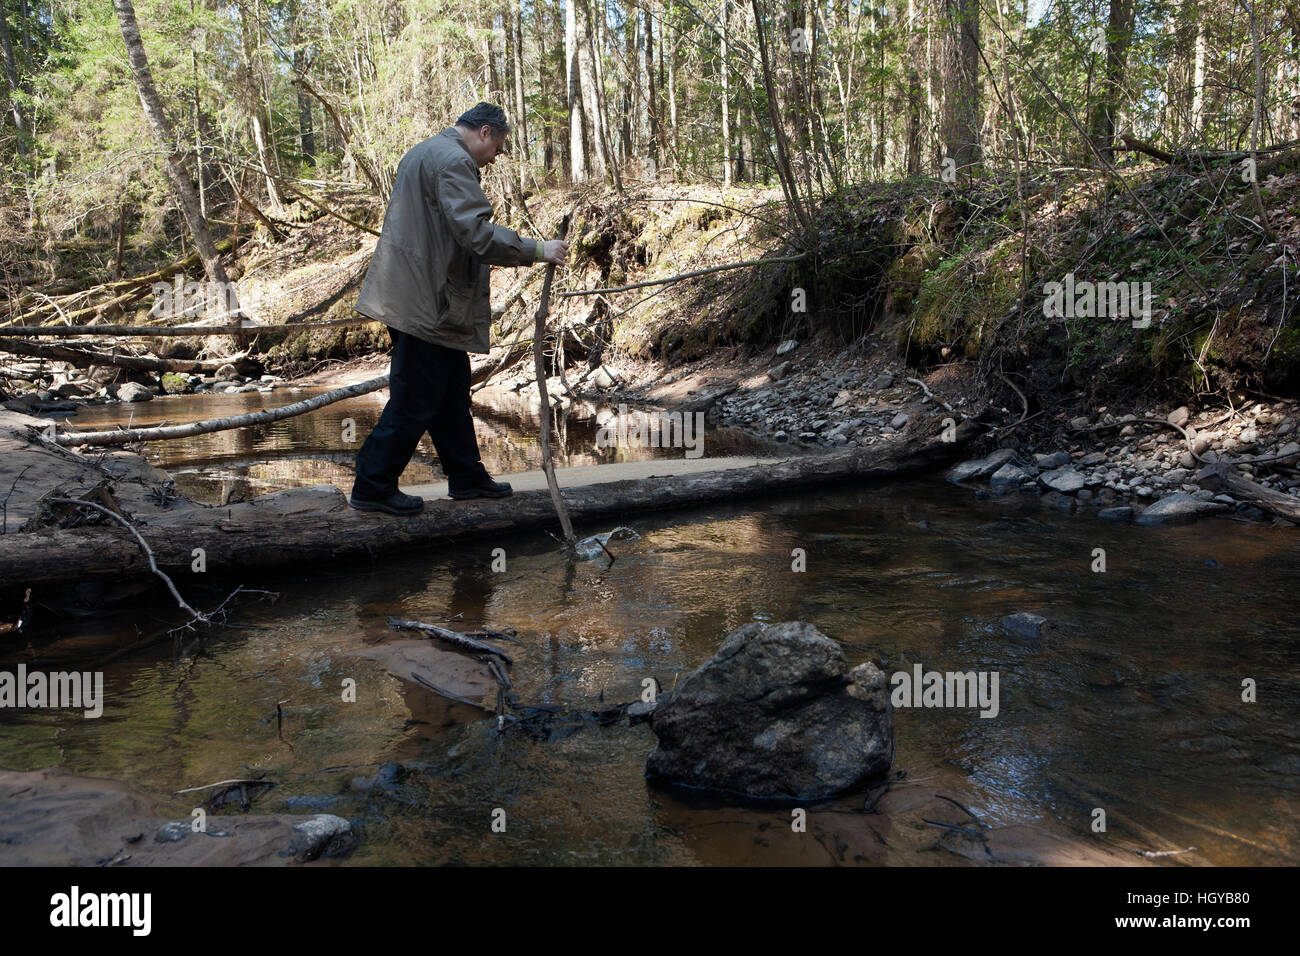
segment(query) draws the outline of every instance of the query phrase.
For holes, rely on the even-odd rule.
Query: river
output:
[[[669,688],[710,656],[728,632],[750,620],[806,620],[842,643],[851,662],[877,659],[887,670],[997,671],[1001,680],[998,716],[983,719],[977,709],[898,709],[896,767],[914,781],[955,788],[986,827],[1024,826],[1120,850],[1197,848],[1160,861],[1169,864],[1294,864],[1300,861],[1300,690],[1295,660],[1297,548],[1294,532],[1220,520],[1157,531],[1052,511],[1031,498],[980,499],[935,477],[880,486],[847,486],[640,518],[640,540],[617,544],[617,559],[571,564],[545,535],[514,536],[367,560],[298,568],[241,582],[279,593],[277,602],[248,602],[231,621],[242,628],[179,641],[157,641],[103,663],[108,703],[99,721],[56,710],[0,714],[0,766],[23,771],[58,764],[81,773],[125,781],[158,794],[257,772],[281,782],[255,804],[259,813],[319,808],[360,822],[364,837],[348,864],[517,863],[875,863],[908,865],[965,862],[934,829],[863,839],[862,794],[809,809],[810,840],[790,834],[789,810],[732,805],[646,783],[643,764],[655,740],[649,727],[560,720],[545,737],[499,732],[480,713],[399,681],[356,652],[390,634],[385,617],[484,624],[517,632],[512,679],[522,701],[584,711],[638,698],[646,676]],[[346,489],[356,445],[342,442],[342,419],[352,417],[361,436],[383,402],[370,395],[271,426],[158,445],[151,452],[186,494],[212,502],[294,485],[333,482]],[[45,633],[27,661],[84,669],[179,622],[175,609],[160,597],[117,616],[66,620]],[[167,400],[83,411],[76,425],[184,421],[287,400],[256,394]],[[477,414],[485,462],[496,475],[536,467],[535,427],[525,410],[505,403]],[[567,424],[564,462],[591,464],[616,454],[593,449],[595,423],[589,418]],[[1056,625],[1041,641],[1027,642],[1002,632],[1000,619],[1019,610],[1040,613]],[[709,432],[710,456],[756,451],[743,434]],[[387,762],[410,771],[387,788],[364,785]],[[237,579],[188,596],[193,604],[214,605]],[[403,483],[438,479],[424,451]],[[165,811],[187,819],[191,803],[168,797]],[[343,702],[340,687],[355,679],[357,702]],[[504,810],[507,833],[490,829],[494,810]],[[505,548],[506,570],[490,570],[496,547]],[[807,552],[806,571],[791,570],[796,548]],[[1255,682],[1257,702],[1243,702],[1243,680]],[[1094,831],[1097,809],[1105,811],[1106,832]],[[282,724],[267,718],[284,699]]]

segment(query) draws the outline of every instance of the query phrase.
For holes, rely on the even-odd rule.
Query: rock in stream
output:
[[[771,624],[752,622],[729,634],[715,655],[685,679],[675,693],[661,697],[652,725],[659,742],[647,765],[648,774],[682,786],[727,791],[752,798],[789,802],[825,799],[885,776],[892,760],[893,716],[886,675],[870,661],[850,670],[840,646],[805,621]]]

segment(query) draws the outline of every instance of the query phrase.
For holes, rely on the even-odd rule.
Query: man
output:
[[[562,264],[569,246],[563,240],[526,240],[513,231],[490,221],[494,211],[480,184],[480,171],[504,151],[509,126],[501,108],[481,102],[457,119],[457,124],[411,148],[401,160],[380,235],[355,310],[387,325],[393,342],[388,401],[377,424],[358,453],[350,504],[354,508],[407,516],[423,510],[423,499],[399,491],[397,481],[414,453],[423,432],[428,432],[448,481],[451,498],[505,497],[513,493],[509,484],[492,480],[481,462],[470,407],[470,352],[488,353],[491,316],[489,266],[525,266],[540,262]]]

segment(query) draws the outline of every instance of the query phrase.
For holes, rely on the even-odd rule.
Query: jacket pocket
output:
[[[450,281],[445,286],[445,293],[447,307],[438,331],[469,335],[474,328],[473,311],[474,294],[472,288],[464,288]]]

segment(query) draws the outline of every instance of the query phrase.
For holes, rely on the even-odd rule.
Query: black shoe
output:
[[[487,480],[483,482],[463,489],[449,490],[450,497],[454,499],[489,498],[504,498],[512,495],[512,488],[509,483]]]
[[[375,501],[359,499],[354,495],[350,496],[349,503],[353,509],[368,511],[379,511],[402,516],[417,514],[423,510],[424,502],[421,497],[409,495],[397,490],[384,499]]]

